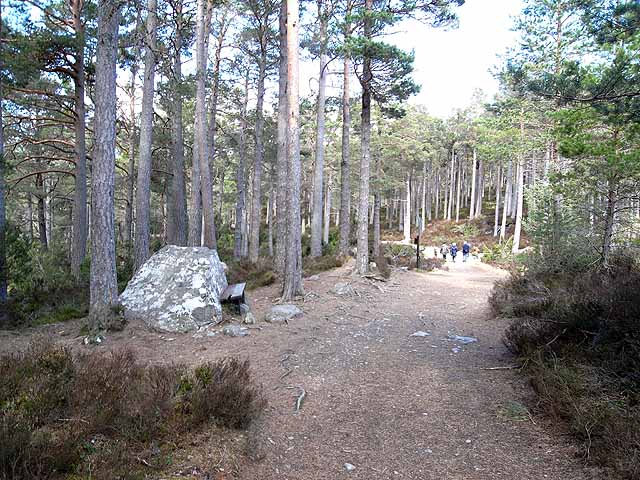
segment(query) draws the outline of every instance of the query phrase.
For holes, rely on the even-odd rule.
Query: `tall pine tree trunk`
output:
[[[211,171],[209,160],[207,138],[206,91],[207,51],[211,17],[211,11],[213,7],[212,0],[197,0],[196,29],[196,100],[194,126],[194,149],[198,152],[197,156],[200,166],[200,192],[201,196],[203,221],[202,225],[203,231],[203,246],[216,250],[215,214],[213,202],[213,194],[211,178]]]
[[[371,127],[371,87],[372,77],[371,60],[369,52],[365,48],[363,63],[363,71],[360,80],[362,91],[361,138],[360,188],[358,210],[358,232],[356,266],[358,273],[363,274],[367,273],[369,265],[368,226],[369,190],[370,172],[370,149]],[[371,19],[373,0],[365,0],[364,38],[368,41],[372,39],[372,23]]]
[[[168,243],[181,246],[187,245],[188,236],[185,173],[184,144],[184,137],[182,120],[183,112],[183,97],[181,92],[182,80],[182,64],[181,51],[183,43],[182,32],[183,17],[182,12],[182,0],[177,0],[176,5],[176,27],[174,32],[173,67],[172,89],[171,120],[171,136],[173,157],[171,163],[171,169],[172,173],[167,213]]]
[[[236,211],[235,209],[236,222],[234,234],[234,259],[240,259],[243,255],[243,234],[245,231],[245,215],[246,193],[245,171],[246,169],[246,121],[248,97],[248,91],[249,73],[248,70],[245,77],[244,90],[244,97],[240,114],[240,126],[238,142],[238,149],[239,157],[236,175]]]
[[[289,179],[288,196],[287,252],[286,257],[282,299],[287,302],[304,293],[302,281],[302,261],[300,211],[301,168],[300,157],[299,99],[299,37],[298,33],[299,21],[299,11],[298,0],[287,0],[287,87],[288,129],[288,175]]]
[[[255,133],[255,159],[253,171],[253,185],[252,196],[251,217],[249,245],[249,260],[253,263],[257,262],[259,255],[259,245],[262,205],[261,184],[262,178],[264,147],[263,142],[264,120],[263,107],[265,91],[265,83],[267,63],[267,43],[266,32],[260,37],[260,43],[261,53],[258,68],[259,72],[258,77]]]
[[[320,24],[319,40],[320,46],[320,64],[316,122],[316,152],[314,170],[312,205],[311,236],[311,257],[322,256],[322,247],[321,243],[322,235],[322,203],[324,187],[323,183],[324,167],[324,154],[326,87],[327,65],[327,57],[326,53],[327,43],[327,25],[328,19],[324,7],[324,0],[317,0],[318,16]]]
[[[350,100],[349,84],[351,64],[350,57],[346,53],[343,59],[343,86],[342,109],[342,135],[341,170],[340,211],[339,246],[339,255],[346,257],[349,253],[350,235],[351,225],[350,204],[351,200],[350,183],[350,129],[351,117],[349,104]]]
[[[279,83],[277,129],[277,148],[276,165],[277,185],[276,208],[276,234],[275,257],[275,270],[283,276],[285,271],[287,244],[287,220],[288,216],[287,197],[288,173],[288,129],[287,80],[288,67],[287,60],[287,11],[286,0],[281,1],[279,24]]]
[[[0,77],[0,326],[3,326],[8,318],[6,310],[7,296],[7,282],[6,249],[6,222],[5,199],[6,192],[5,177],[4,144],[3,127],[4,125],[2,116],[4,111],[2,107],[3,99],[3,91],[2,80]],[[2,4],[2,0],[0,0],[0,71],[4,66],[2,65],[3,35]]]
[[[323,237],[322,239],[323,245],[327,245],[329,242],[329,231],[330,227],[331,207],[331,187],[332,177],[330,172],[327,184],[325,190],[324,212],[323,227]]]
[[[131,71],[131,81],[129,93],[130,101],[130,107],[129,116],[130,124],[129,128],[128,165],[127,188],[127,202],[125,212],[125,240],[128,254],[133,246],[133,219],[135,179],[135,167],[136,139],[135,102],[136,80],[138,68],[137,67],[137,62],[132,62]]]
[[[39,240],[43,250],[48,250],[48,242],[45,201],[46,193],[42,174],[36,174],[35,183],[37,193],[38,225]]]
[[[157,0],[148,0],[147,9],[145,51],[145,64],[140,132],[140,141],[137,182],[135,243],[134,252],[134,270],[138,270],[149,257],[150,229],[150,186],[152,162],[151,150],[152,146],[153,112],[153,105],[155,69],[155,57],[157,22]]]
[[[94,122],[95,142],[92,166],[91,231],[90,311],[89,316],[89,328],[93,332],[114,327],[114,307],[118,301],[115,246],[115,211],[114,198],[115,176],[116,104],[116,66],[118,42],[118,30],[122,2],[118,0],[103,0],[98,3],[98,39],[96,53],[95,86],[95,105]]]
[[[84,25],[81,18],[84,0],[71,0],[70,4],[75,32],[76,48],[75,61],[73,66],[75,115],[75,154],[76,158],[75,175],[75,189],[73,213],[73,236],[71,262],[71,271],[77,281],[80,275],[80,267],[86,255],[87,238],[88,234],[87,211],[87,176],[86,172],[85,107],[84,99],[85,95],[85,83],[84,50],[85,46]]]

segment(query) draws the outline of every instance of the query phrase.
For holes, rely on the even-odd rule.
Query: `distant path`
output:
[[[507,402],[532,403],[532,391],[514,370],[486,370],[482,368],[513,365],[514,361],[500,342],[506,324],[491,318],[486,301],[494,282],[505,273],[477,262],[449,264],[449,270],[426,273],[395,270],[387,283],[353,277],[350,266],[320,274],[318,280],[305,280],[306,301],[300,304],[306,314],[286,325],[271,325],[260,322],[247,338],[231,338],[220,335],[210,338],[152,333],[139,325],[131,325],[123,332],[109,336],[104,349],[125,347],[135,349],[140,359],[152,363],[197,363],[232,354],[250,358],[256,378],[262,383],[270,404],[263,419],[247,433],[232,437],[237,452],[247,448],[252,459],[228,453],[234,449],[215,440],[194,440],[185,462],[195,462],[201,457],[214,476],[197,474],[186,478],[331,480],[345,478],[370,479],[471,480],[519,479],[581,480],[601,477],[589,474],[575,454],[573,447],[540,418],[513,419],[500,413]],[[277,297],[276,285],[248,292],[258,320]],[[80,350],[76,324],[47,327],[46,333]],[[0,336],[0,351],[26,344],[29,336],[4,333]],[[350,282],[357,294],[340,298],[330,291],[337,282]],[[447,334],[477,337],[478,342],[463,346],[447,339]],[[300,386],[307,394],[298,413],[294,409]],[[409,337],[418,330],[430,333],[428,337]],[[345,462],[356,467],[349,474],[344,468]]]

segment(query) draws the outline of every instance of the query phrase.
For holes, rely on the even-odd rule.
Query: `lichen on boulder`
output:
[[[166,246],[155,254],[140,268],[129,282],[120,298],[126,320],[140,319],[154,330],[173,332],[187,332],[197,330],[208,325],[220,323],[222,319],[222,310],[219,297],[227,285],[224,267],[215,250],[204,247],[188,247]]]

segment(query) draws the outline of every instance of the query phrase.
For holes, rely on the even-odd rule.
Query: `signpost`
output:
[[[416,249],[416,269],[420,269],[420,237],[423,230],[423,226],[422,219],[419,215],[416,215],[416,222],[415,222],[418,233],[415,239]]]

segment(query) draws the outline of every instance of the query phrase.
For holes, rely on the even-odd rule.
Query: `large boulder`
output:
[[[215,250],[204,247],[188,247],[166,246],[150,258],[138,271],[130,281],[120,297],[126,319],[141,319],[152,329],[170,332],[188,332],[221,322],[222,314],[220,296],[227,285],[224,267]]]

